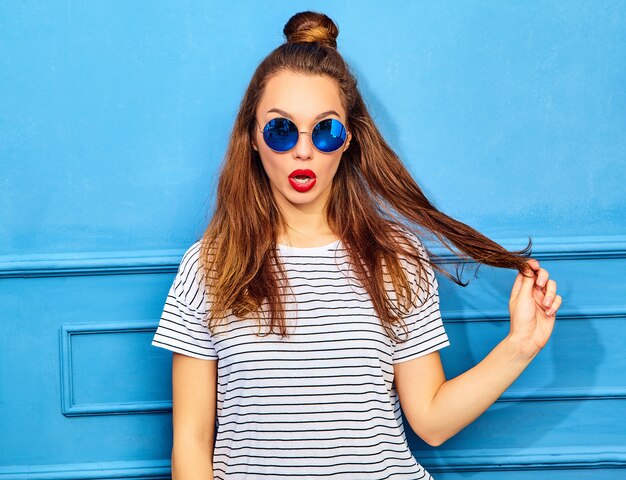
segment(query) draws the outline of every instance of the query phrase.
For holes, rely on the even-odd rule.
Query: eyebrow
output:
[[[275,112],[280,114],[292,120],[294,120],[292,116],[288,113],[280,109],[276,108],[273,108],[269,110],[268,109],[267,113]],[[341,116],[334,110],[328,110],[330,111],[323,112],[316,116],[314,120],[318,120],[329,115],[333,114],[339,117]]]

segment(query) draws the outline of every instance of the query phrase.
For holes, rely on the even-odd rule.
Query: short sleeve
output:
[[[403,328],[398,326],[397,332],[403,342],[396,343],[393,356],[393,364],[410,360],[438,350],[450,345],[449,339],[444,327],[439,306],[439,286],[432,267],[426,263],[422,263],[428,281],[430,285],[428,294],[426,298],[425,280],[423,276],[420,280],[419,287],[417,282],[416,267],[404,258],[403,263],[412,267],[413,279],[411,283],[419,300],[404,319],[408,333]],[[418,249],[421,255],[428,259],[429,258],[421,243],[417,240]]]
[[[196,358],[210,360],[217,360],[218,358],[211,333],[202,321],[204,315],[200,312],[204,300],[202,280],[197,271],[199,248],[199,242],[195,242],[184,254],[175,277],[169,290],[158,326],[152,340],[151,345]]]

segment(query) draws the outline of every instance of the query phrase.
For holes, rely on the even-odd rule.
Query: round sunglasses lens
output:
[[[332,152],[338,149],[344,144],[346,137],[346,130],[343,124],[338,119],[325,119],[318,123],[314,128],[312,134],[312,139],[314,144],[320,151],[327,152]]]
[[[269,121],[266,125],[263,131],[263,136],[266,143],[272,150],[283,152],[289,150],[294,147],[297,142],[298,137],[298,133],[296,125],[286,118],[276,118]]]

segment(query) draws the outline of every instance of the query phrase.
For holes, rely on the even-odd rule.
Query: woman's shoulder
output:
[[[420,236],[407,228],[403,226],[393,226],[394,229],[397,234],[397,241],[408,247],[414,254],[416,251],[419,258],[417,261],[414,257],[409,257],[399,252],[398,257],[401,265],[406,273],[413,287],[421,291],[426,289],[426,284],[437,285],[434,269],[432,267],[430,256]],[[409,244],[405,244],[408,240]]]
[[[182,273],[188,273],[192,271],[198,269],[198,264],[200,257],[201,241],[199,240],[189,246],[184,252],[180,261],[180,269],[182,269]]]
[[[204,278],[200,267],[201,241],[199,240],[187,247],[181,258],[176,276],[176,288],[178,292],[183,298],[191,295],[195,297],[199,289],[203,289]]]
[[[428,259],[428,255],[421,239],[418,235],[405,226],[392,224],[391,226],[391,230],[393,237],[398,244],[402,244],[403,246],[407,246],[407,240],[409,247],[414,247],[419,253],[423,258]]]

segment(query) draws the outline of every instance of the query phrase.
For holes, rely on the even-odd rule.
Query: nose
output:
[[[294,149],[295,154],[299,158],[307,159],[311,157],[313,149],[312,141],[310,137],[310,133],[306,132],[299,132],[298,139]]]

